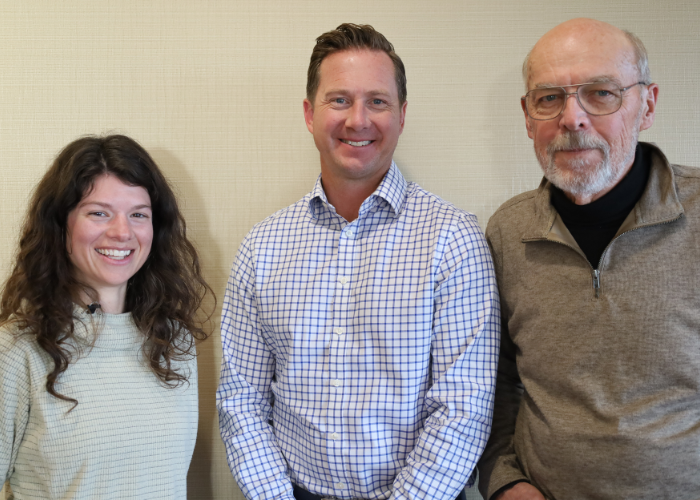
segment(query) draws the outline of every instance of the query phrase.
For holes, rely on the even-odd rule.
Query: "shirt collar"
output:
[[[376,204],[376,199],[382,199],[386,201],[395,214],[399,213],[406,197],[406,193],[408,184],[396,165],[394,161],[385,175],[377,189],[364,201],[360,209],[360,217]],[[321,206],[330,207],[327,197],[322,187],[321,175],[319,175],[313,188],[309,196],[309,208],[314,217],[318,217]]]

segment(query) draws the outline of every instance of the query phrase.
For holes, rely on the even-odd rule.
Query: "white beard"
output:
[[[535,148],[536,155],[546,178],[554,185],[566,193],[578,197],[590,197],[614,187],[624,175],[627,167],[633,162],[638,138],[642,115],[641,110],[635,122],[632,137],[622,138],[611,145],[603,139],[584,132],[574,132],[568,131],[556,138],[547,145],[546,152],[541,152]],[[603,155],[603,159],[595,165],[583,159],[576,159],[568,162],[563,168],[557,165],[554,157],[557,152],[576,149],[599,149]]]

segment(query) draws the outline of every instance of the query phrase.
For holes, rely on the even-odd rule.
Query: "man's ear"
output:
[[[533,139],[533,133],[531,120],[530,120],[527,112],[525,99],[521,99],[521,106],[524,113],[524,114],[528,136],[531,139]]]
[[[407,105],[407,101],[403,101],[405,102],[401,105],[400,112],[400,134],[402,133],[404,128]]]
[[[313,116],[314,112],[313,105],[308,99],[304,99],[303,104],[304,112],[304,116],[307,128],[309,132],[313,134]]]
[[[659,88],[657,84],[653,83],[647,86],[647,92],[645,97],[643,100],[643,104],[646,108],[643,112],[641,125],[640,126],[640,131],[645,130],[650,128],[654,122],[655,112],[658,96]]]

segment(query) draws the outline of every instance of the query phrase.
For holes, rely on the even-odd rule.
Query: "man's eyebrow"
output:
[[[346,89],[339,88],[337,89],[330,89],[323,93],[324,96],[330,96],[339,94],[342,95],[346,95],[352,93]],[[378,90],[373,90],[366,92],[367,95],[374,96],[391,96],[391,92],[387,90],[377,89]]]
[[[591,83],[609,83],[611,82],[621,86],[619,79],[613,76],[606,75],[602,75],[589,79],[588,81],[576,83],[569,85],[564,87],[576,86]],[[542,82],[535,85],[534,89],[541,89],[561,87],[562,86],[553,83],[547,82]]]

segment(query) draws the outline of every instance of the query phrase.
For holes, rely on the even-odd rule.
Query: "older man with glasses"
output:
[[[645,47],[635,35],[591,19],[573,19],[554,28],[540,39],[527,57],[523,69],[527,92],[521,102],[528,131],[545,178],[537,190],[521,194],[505,203],[491,218],[486,232],[493,254],[501,297],[503,333],[492,435],[479,465],[481,490],[487,500],[541,499],[697,499],[700,495],[700,296],[695,289],[700,281],[700,173],[697,169],[670,164],[659,147],[638,141],[638,134],[653,124],[659,87],[651,82]]]

